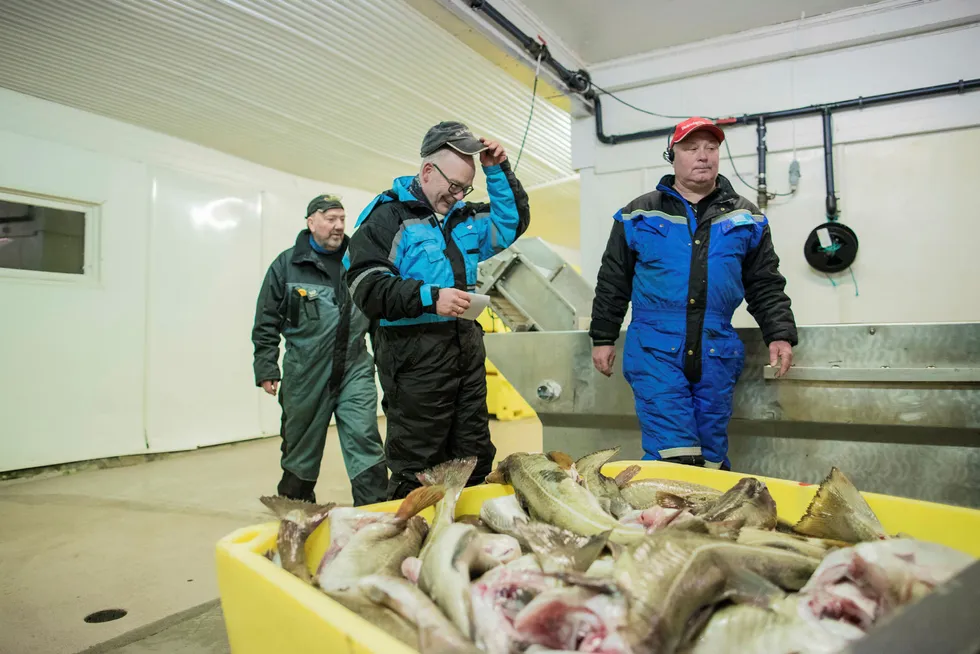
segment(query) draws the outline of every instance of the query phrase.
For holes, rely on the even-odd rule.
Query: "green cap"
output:
[[[306,216],[309,216],[319,210],[325,210],[337,208],[343,209],[344,208],[341,202],[341,198],[339,196],[330,194],[324,194],[316,197],[308,204]]]
[[[474,155],[488,148],[462,123],[455,121],[443,121],[429,129],[423,140],[420,153],[423,158],[428,156],[445,146],[448,146],[465,155]]]

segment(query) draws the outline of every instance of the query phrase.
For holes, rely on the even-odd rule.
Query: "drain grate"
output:
[[[102,623],[117,620],[127,615],[127,611],[123,609],[107,609],[92,613],[84,618],[84,622],[89,623]]]

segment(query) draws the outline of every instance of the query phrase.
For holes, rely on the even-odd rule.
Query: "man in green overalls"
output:
[[[344,281],[345,271],[343,260],[350,239],[344,234],[345,211],[338,197],[323,194],[313,199],[307,207],[307,229],[301,230],[293,247],[282,252],[270,266],[259,295],[252,335],[256,384],[272,395],[278,394],[282,410],[282,476],[277,492],[282,496],[315,502],[314,492],[331,416],[335,415],[344,459],[355,505],[374,503],[386,499],[387,474],[377,420],[377,396],[374,361],[365,344],[370,322],[353,303]],[[282,376],[278,366],[280,335],[286,339]]]

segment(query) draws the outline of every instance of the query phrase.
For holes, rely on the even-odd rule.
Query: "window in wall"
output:
[[[44,276],[48,273],[84,276],[91,268],[92,244],[93,230],[90,222],[94,219],[90,207],[0,192],[0,272],[25,271],[27,276]]]

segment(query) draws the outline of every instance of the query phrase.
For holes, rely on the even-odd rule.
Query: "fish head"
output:
[[[744,526],[756,527],[764,529],[773,529],[777,523],[776,504],[764,482],[751,477],[746,477],[741,479],[730,489],[712,506],[700,515],[709,521],[743,520]]]

